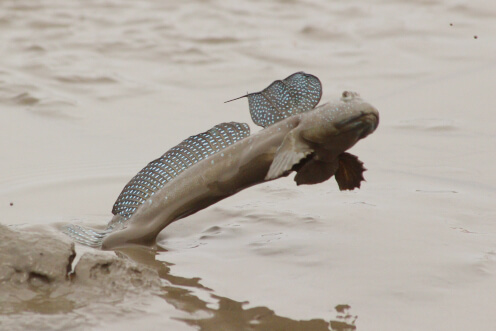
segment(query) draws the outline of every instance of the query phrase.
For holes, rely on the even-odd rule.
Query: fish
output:
[[[274,180],[296,172],[294,179],[297,185],[310,185],[324,182],[334,176],[341,190],[352,190],[361,186],[365,169],[358,157],[345,151],[375,131],[379,123],[379,114],[376,108],[362,99],[357,92],[344,91],[339,100],[316,106],[322,96],[320,82],[315,76],[298,72],[279,82],[261,91],[243,96],[248,98],[252,119],[264,128],[251,136],[247,123],[228,122],[219,124],[207,131],[188,138],[145,167],[125,186],[113,207],[113,217],[105,230],[99,231],[76,225],[68,225],[64,231],[76,242],[105,250],[112,250],[133,246],[157,248],[156,237],[169,224],[186,217],[254,185]]]

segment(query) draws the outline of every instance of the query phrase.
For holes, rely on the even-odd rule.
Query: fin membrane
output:
[[[80,244],[92,247],[100,247],[106,235],[113,230],[110,228],[100,232],[96,231],[92,229],[73,224],[69,224],[61,231],[70,237],[74,241]]]
[[[240,98],[247,97],[249,102],[249,106],[251,117],[255,124],[265,128],[279,121],[295,114],[307,111],[313,109],[320,101],[322,94],[322,88],[320,80],[315,76],[301,72],[297,72],[282,80],[276,80],[269,86],[260,92],[250,93]]]
[[[299,136],[294,129],[287,134],[282,143],[276,152],[276,153],[266,176],[264,180],[269,180],[277,178],[294,169],[293,166],[297,165],[300,161],[304,159],[310,154],[315,151],[309,147]]]
[[[176,146],[172,148],[159,158],[151,162],[136,175],[124,188],[113,206],[112,213],[121,215],[124,221],[130,218],[136,210],[145,200],[186,169],[204,159],[246,137],[250,135],[250,131],[249,126],[245,123],[229,122],[231,123],[222,123],[205,132],[199,134],[188,138]]]
[[[330,163],[318,160],[312,158],[312,159],[303,162],[303,164],[296,169],[297,173],[294,179],[297,185],[308,184],[315,184],[323,182],[327,180],[334,175],[338,166],[338,162],[334,162]]]
[[[335,174],[335,178],[339,186],[339,190],[352,190],[361,186],[361,181],[364,181],[363,172],[367,170],[363,167],[363,162],[360,161],[357,156],[345,152],[345,153],[340,154],[338,159],[339,165],[337,169]]]

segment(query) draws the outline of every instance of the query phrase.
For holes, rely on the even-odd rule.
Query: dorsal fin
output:
[[[250,131],[249,126],[245,123],[229,122],[231,123],[222,123],[205,132],[189,137],[176,146],[172,148],[159,158],[151,162],[136,175],[124,188],[120,194],[113,207],[112,213],[122,215],[125,220],[129,219],[136,210],[144,201],[167,183],[186,169],[211,155],[244,138],[250,135]]]
[[[298,72],[289,76],[283,80],[276,80],[266,88],[260,92],[250,93],[246,95],[226,102],[233,101],[244,97],[248,98],[251,117],[255,124],[265,128],[283,119],[298,113],[304,112],[313,109],[320,101],[322,94],[322,88],[320,80],[315,76],[302,72]]]

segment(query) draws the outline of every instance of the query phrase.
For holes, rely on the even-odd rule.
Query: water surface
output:
[[[250,121],[246,100],[225,104],[225,100],[262,89],[272,81],[301,70],[317,75],[324,85],[324,100],[338,97],[343,90],[356,90],[381,111],[381,125],[376,133],[352,148],[368,169],[361,191],[340,193],[334,181],[300,188],[289,178],[254,187],[167,228],[159,237],[166,251],[153,258],[136,257],[160,269],[164,285],[161,296],[133,297],[119,303],[81,307],[52,297],[49,310],[40,310],[48,301],[27,303],[14,314],[0,316],[4,324],[21,329],[36,325],[39,329],[180,330],[270,330],[343,330],[340,321],[361,330],[429,330],[488,329],[496,324],[492,308],[496,286],[496,249],[494,149],[496,139],[492,98],[496,73],[496,7],[488,1],[439,0],[433,1],[363,1],[330,2],[325,0],[265,1],[54,1],[13,1],[0,3],[0,184],[0,210],[2,224],[52,225],[58,222],[80,222],[87,225],[107,224],[112,206],[123,186],[144,165],[190,135],[196,134],[224,121]]]

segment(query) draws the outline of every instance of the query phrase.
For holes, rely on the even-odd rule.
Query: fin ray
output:
[[[109,228],[102,231],[98,231],[78,225],[74,224],[69,224],[63,228],[62,232],[70,237],[74,241],[80,244],[92,247],[100,247],[106,235],[113,230]]]
[[[340,190],[353,190],[356,188],[360,188],[361,182],[365,180],[363,176],[363,172],[367,169],[363,166],[363,162],[359,160],[357,156],[346,152],[339,155],[339,166],[336,171],[335,178],[338,184]]]
[[[287,134],[282,143],[276,152],[274,159],[265,178],[267,180],[278,178],[286,172],[292,169],[294,165],[298,164],[304,158],[315,151],[307,145],[297,134],[297,133],[294,129]]]

